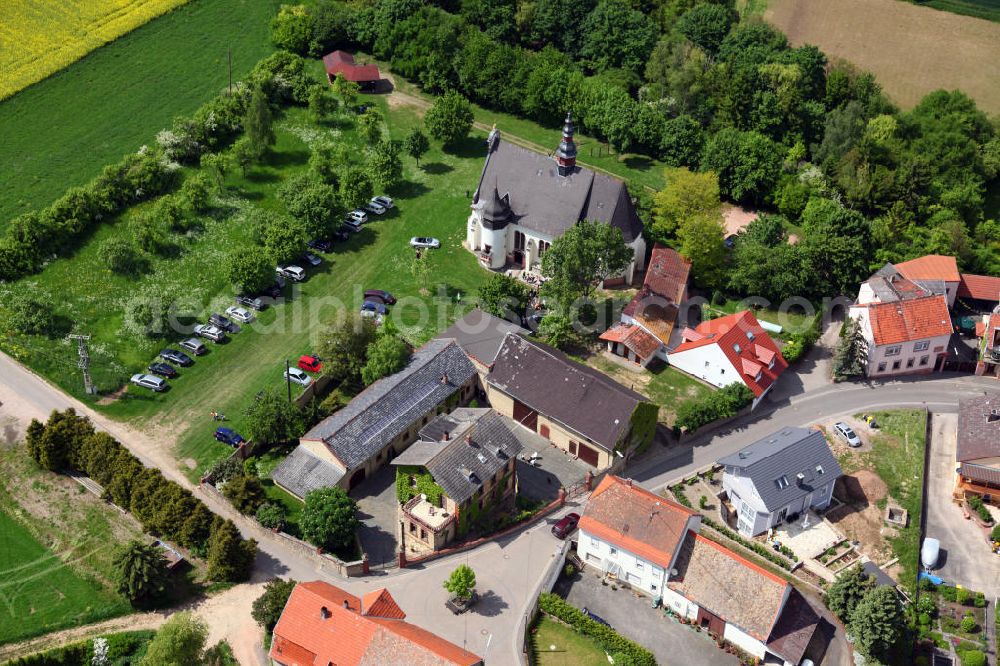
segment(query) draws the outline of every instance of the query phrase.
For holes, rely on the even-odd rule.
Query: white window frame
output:
[[[925,340],[923,341],[919,341],[914,343],[913,350],[914,352],[927,351],[929,348],[929,340]]]
[[[887,357],[897,356],[900,355],[902,347],[901,345],[890,345],[885,348],[884,356]]]

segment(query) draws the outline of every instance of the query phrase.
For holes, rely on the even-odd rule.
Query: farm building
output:
[[[323,57],[323,61],[329,81],[332,83],[338,74],[342,75],[346,80],[358,84],[361,90],[369,91],[374,90],[381,78],[377,65],[372,64],[362,65],[356,64],[353,55],[345,51],[337,50]]]

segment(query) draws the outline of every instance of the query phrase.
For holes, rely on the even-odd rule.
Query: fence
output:
[[[518,630],[515,636],[520,636],[521,644],[520,663],[524,665],[529,663],[528,655],[530,650],[530,634],[529,629],[537,612],[539,595],[544,592],[551,592],[563,568],[567,551],[571,543],[569,539],[560,542],[556,549],[545,573],[538,585],[532,592],[532,601],[519,621]]]

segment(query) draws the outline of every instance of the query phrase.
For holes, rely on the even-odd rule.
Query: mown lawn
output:
[[[816,311],[811,309],[811,316],[801,304],[797,304],[782,311],[773,307],[752,307],[756,304],[741,300],[729,299],[721,305],[705,305],[704,309],[711,313],[713,317],[720,317],[740,311],[750,309],[759,321],[780,325],[783,329],[782,335],[793,332],[806,330],[812,323]]]
[[[170,125],[174,117],[188,115],[229,82],[228,53],[231,49],[234,81],[239,79],[260,59],[273,50],[268,37],[268,23],[280,4],[280,0],[192,0],[188,4],[150,22],[10,98],[0,104],[0,127],[4,128],[0,149],[0,172],[4,175],[0,192],[0,232],[12,217],[29,210],[43,207],[62,194],[68,187],[83,184],[98,174],[102,168],[153,139],[157,131]]]
[[[685,401],[701,399],[715,389],[664,363],[654,363],[649,370],[637,371],[623,367],[620,363],[610,360],[601,353],[596,353],[581,361],[610,376],[621,384],[646,396],[659,407],[659,422],[671,425],[675,419],[678,406]]]
[[[603,650],[589,638],[576,632],[570,627],[542,614],[533,627],[531,640],[533,656],[533,663],[539,666],[607,666],[608,662],[607,656]]]

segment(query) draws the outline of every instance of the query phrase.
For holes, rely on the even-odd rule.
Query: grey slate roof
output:
[[[484,480],[491,478],[522,451],[522,444],[512,431],[515,422],[487,408],[462,408],[438,417],[421,430],[421,436],[428,439],[416,443],[392,461],[393,465],[418,464],[427,468],[438,485],[459,505],[469,499],[481,487]],[[434,452],[424,462],[414,463],[417,457],[408,455],[415,447],[420,447],[421,456]],[[443,442],[439,440],[446,432],[449,439]],[[427,441],[433,436],[437,441]]]
[[[516,224],[556,238],[584,218],[611,224],[621,230],[627,244],[642,234],[642,224],[637,215],[625,184],[621,180],[578,166],[573,173],[565,177],[558,175],[557,165],[553,158],[503,141],[496,131],[489,144],[489,151],[473,201],[473,205],[493,206],[494,189],[500,197],[506,196]]]
[[[274,482],[303,500],[309,491],[321,488],[335,486],[346,473],[328,462],[320,459],[299,445],[272,471],[271,477]]]
[[[632,415],[639,403],[649,402],[647,398],[621,385],[599,371],[573,361],[557,350],[513,334],[508,334],[487,377],[488,383],[540,413],[581,434],[609,450],[613,449],[629,426]]]
[[[956,458],[958,462],[968,462],[988,458],[1000,457],[1000,418],[994,417],[991,412],[996,411],[1000,416],[1000,394],[993,394],[961,400],[959,405],[958,432]]]
[[[349,470],[362,465],[391,441],[410,427],[419,417],[435,408],[476,375],[475,368],[455,341],[448,339],[434,339],[416,351],[405,368],[399,372],[379,380],[367,388],[342,409],[313,427],[301,439],[322,441]]]
[[[440,338],[453,338],[465,352],[469,356],[480,363],[487,366],[492,364],[507,333],[528,334],[527,330],[518,325],[496,317],[478,308],[471,311],[438,336]]]
[[[896,582],[884,571],[871,561],[866,561],[862,566],[862,571],[871,578],[874,578],[877,585],[882,586],[896,587]]]
[[[910,280],[904,277],[893,264],[887,263],[872,275],[867,282],[870,287],[882,303],[905,301],[924,297],[931,294],[936,295],[942,295],[946,293],[946,286],[943,280]]]
[[[719,464],[737,468],[739,475],[749,478],[768,511],[775,511],[821,486],[833,481],[843,474],[821,431],[799,427],[787,428],[755,442],[736,453],[719,459]],[[784,476],[788,483],[784,488],[779,488],[776,480]],[[804,476],[800,483],[796,477],[800,473]],[[817,470],[817,465],[823,468],[822,475]]]

